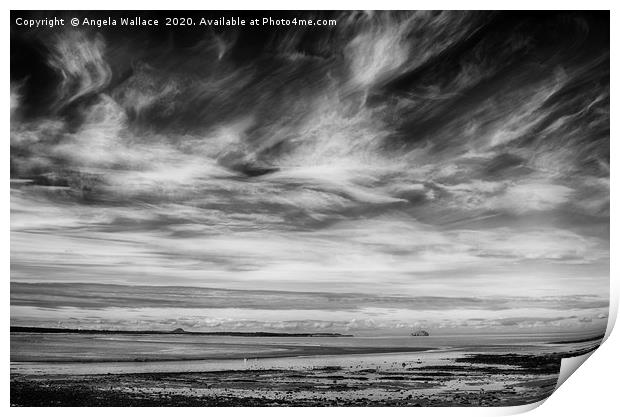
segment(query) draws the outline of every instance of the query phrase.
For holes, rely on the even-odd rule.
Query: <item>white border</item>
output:
[[[618,284],[619,268],[612,255],[610,274],[611,280],[611,302],[608,329],[608,339],[598,351],[564,384],[542,405],[538,404],[530,406],[499,408],[330,408],[315,409],[311,408],[251,408],[215,409],[199,408],[178,410],[186,415],[203,415],[212,413],[223,415],[289,416],[293,414],[300,416],[314,417],[317,412],[339,416],[353,414],[357,417],[373,416],[385,412],[395,416],[409,416],[413,413],[428,416],[489,416],[514,414],[534,409],[532,416],[563,415],[567,416],[600,415],[611,415],[618,408],[617,375],[618,369],[619,338],[616,333],[609,338],[609,333],[617,317],[618,303]],[[10,9],[23,10],[102,10],[129,10],[134,9],[169,10],[197,9],[202,10],[287,10],[293,8],[309,10],[356,10],[427,9],[474,10],[481,9],[494,10],[537,10],[556,9],[611,10],[611,26],[612,70],[617,68],[618,26],[620,22],[613,7],[618,2],[591,0],[586,2],[526,0],[516,1],[404,1],[384,0],[379,2],[366,0],[354,1],[316,0],[302,4],[279,0],[218,2],[176,0],[171,2],[112,0],[94,3],[74,1],[40,1],[8,1],[9,8],[5,10],[5,22],[10,21]],[[5,407],[9,407],[9,363],[10,341],[9,337],[10,299],[10,215],[9,182],[3,181],[0,207],[4,221],[1,240],[4,299],[4,312],[2,316],[5,332],[2,345],[5,372],[2,381],[2,401]],[[26,409],[10,408],[9,413],[16,415],[36,415],[43,413],[52,417],[83,414],[83,410],[66,408]],[[1,70],[3,74],[5,97],[10,97],[9,72],[10,29],[7,23],[2,42],[2,56],[6,58]],[[5,103],[3,130],[6,136],[0,150],[5,171],[4,178],[9,178],[9,104],[7,99]],[[87,411],[94,416],[107,416],[111,413],[126,415],[132,415],[141,411],[128,408],[92,408]],[[618,223],[611,218],[611,254],[618,254]],[[618,198],[615,188],[618,178],[612,168],[611,177],[611,205],[612,213],[618,206]],[[167,417],[171,409],[153,408],[146,411],[156,417]],[[611,156],[617,156],[619,149],[611,140]],[[613,133],[617,124],[612,112],[611,129]],[[618,96],[613,80],[611,86],[613,98]]]

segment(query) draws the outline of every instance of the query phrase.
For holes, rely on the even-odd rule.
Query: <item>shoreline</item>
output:
[[[291,364],[276,369],[268,362],[254,369],[231,369],[203,372],[151,372],[118,374],[72,375],[19,375],[11,372],[11,404],[15,406],[282,406],[476,406],[484,405],[495,406],[519,405],[544,399],[553,392],[560,367],[560,359],[543,355],[490,355],[465,353],[456,357],[424,361],[407,355],[360,358],[349,358],[349,362],[338,361],[339,365],[308,363],[304,367]]]
[[[500,406],[521,405],[542,400],[551,394],[555,388],[563,357],[576,356],[598,348],[598,341],[550,345],[543,341],[529,345],[491,343],[471,346],[388,346],[384,344],[351,346],[335,339],[324,339],[323,345],[286,342],[277,343],[263,339],[256,343],[248,343],[246,338],[243,342],[198,344],[196,350],[182,351],[184,357],[174,360],[124,361],[103,361],[99,358],[88,361],[10,361],[11,406],[381,406]],[[24,338],[31,347],[30,355],[52,355],[55,349],[81,349],[75,352],[89,352],[95,359],[98,351],[87,351],[101,343],[98,337],[86,337],[89,344],[79,347],[69,335],[61,337]],[[148,347],[147,353],[159,355],[172,345],[149,345],[148,341],[134,340],[134,347]],[[188,353],[203,356],[210,351],[210,359],[187,358]],[[51,343],[47,354],[41,342]],[[228,357],[214,357],[223,351]],[[121,343],[119,352],[127,355]],[[137,349],[128,354],[139,355]]]
[[[382,355],[415,353],[444,351],[450,349],[457,349],[452,347],[427,347],[377,348],[373,347],[353,348],[343,348],[331,346],[314,346],[310,349],[303,345],[298,353],[291,351],[282,351],[254,352],[250,354],[214,354],[210,357],[146,358],[122,359],[106,359],[78,360],[71,359],[59,360],[22,360],[18,358],[11,358],[10,364],[48,364],[52,365],[107,364],[115,363],[122,364],[141,364],[196,362],[216,361],[220,362],[225,361],[256,360],[281,359],[322,358],[349,356],[354,357],[361,357],[369,355]]]
[[[450,353],[455,359],[466,354],[452,348],[442,349],[441,348],[415,351],[389,352],[370,352],[344,355],[337,354],[283,356],[240,358],[225,358],[166,360],[140,361],[92,361],[88,362],[14,361],[10,361],[10,370],[11,376],[51,376],[106,375],[110,374],[119,375],[157,374],[223,372],[251,371],[261,369],[287,369],[293,367],[300,369],[306,369],[315,366],[338,366],[343,363],[364,363],[373,359],[383,361],[396,358],[403,360],[418,355],[434,358],[444,358],[446,353]]]

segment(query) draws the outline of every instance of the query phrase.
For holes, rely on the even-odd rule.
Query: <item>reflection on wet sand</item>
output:
[[[400,346],[401,351],[389,353],[376,341],[353,338],[346,341],[347,346],[331,346],[324,340],[317,346],[310,346],[310,355],[282,356],[292,346],[303,347],[303,341],[265,340],[268,346],[282,345],[279,355],[267,350],[262,350],[263,357],[242,357],[249,347],[261,341],[240,340],[237,357],[226,359],[154,360],[140,361],[64,361],[28,362],[13,361],[11,365],[11,404],[28,405],[143,406],[154,405],[187,406],[349,405],[424,406],[486,405],[498,406],[518,405],[536,402],[549,396],[555,387],[562,357],[579,355],[596,348],[601,339],[565,343],[560,341],[530,343],[493,339],[467,347],[441,346],[435,348],[408,346]],[[231,341],[216,338],[207,342],[222,347]],[[424,344],[403,338],[401,344]],[[356,344],[359,353],[345,352]],[[340,340],[331,343],[337,345],[346,343]],[[167,345],[171,340],[158,341]]]

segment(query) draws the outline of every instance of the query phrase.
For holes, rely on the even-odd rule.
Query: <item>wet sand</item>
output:
[[[515,405],[535,402],[551,394],[555,386],[560,366],[559,358],[546,357],[487,355],[466,355],[448,359],[424,360],[423,355],[407,360],[404,355],[374,355],[370,358],[350,358],[350,365],[340,366],[268,367],[269,361],[249,369],[203,372],[149,372],[100,375],[11,375],[11,404],[33,406],[276,406],[396,406]]]
[[[482,348],[413,348],[409,351],[386,352],[366,347],[366,353],[353,353],[330,349],[310,355],[200,360],[128,362],[11,362],[11,404],[15,406],[512,406],[536,402],[549,396],[555,388],[562,357],[579,355],[597,347],[595,341],[569,345],[551,344],[531,347],[518,354],[501,346],[489,346]]]
[[[514,405],[535,402],[551,394],[555,386],[560,362],[550,361],[543,370],[517,366],[475,366],[465,360],[460,364],[415,367],[415,362],[388,363],[368,368],[360,366],[341,367],[337,366],[316,367],[308,369],[257,369],[234,371],[120,374],[112,375],[16,376],[11,377],[11,404],[16,405],[41,406],[229,406],[397,406]]]

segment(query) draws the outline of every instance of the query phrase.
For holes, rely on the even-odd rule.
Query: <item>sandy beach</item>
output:
[[[550,395],[555,387],[562,357],[580,354],[596,347],[598,340],[575,343],[551,343],[525,344],[521,346],[522,353],[510,353],[497,341],[474,347],[439,346],[435,347],[395,346],[391,353],[388,347],[366,346],[372,342],[354,339],[333,341],[335,345],[346,344],[350,346],[331,346],[327,345],[303,346],[300,341],[273,341],[241,340],[239,350],[229,358],[217,357],[219,351],[212,350],[210,359],[163,360],[81,361],[58,360],[62,352],[48,352],[55,360],[33,361],[11,361],[11,404],[18,406],[363,406],[508,406],[536,402]],[[253,344],[264,344],[253,358],[242,357]],[[222,342],[230,343],[230,339],[208,341],[222,349]],[[421,340],[415,344],[428,344],[432,341]],[[409,339],[403,339],[402,344],[411,343]]]

